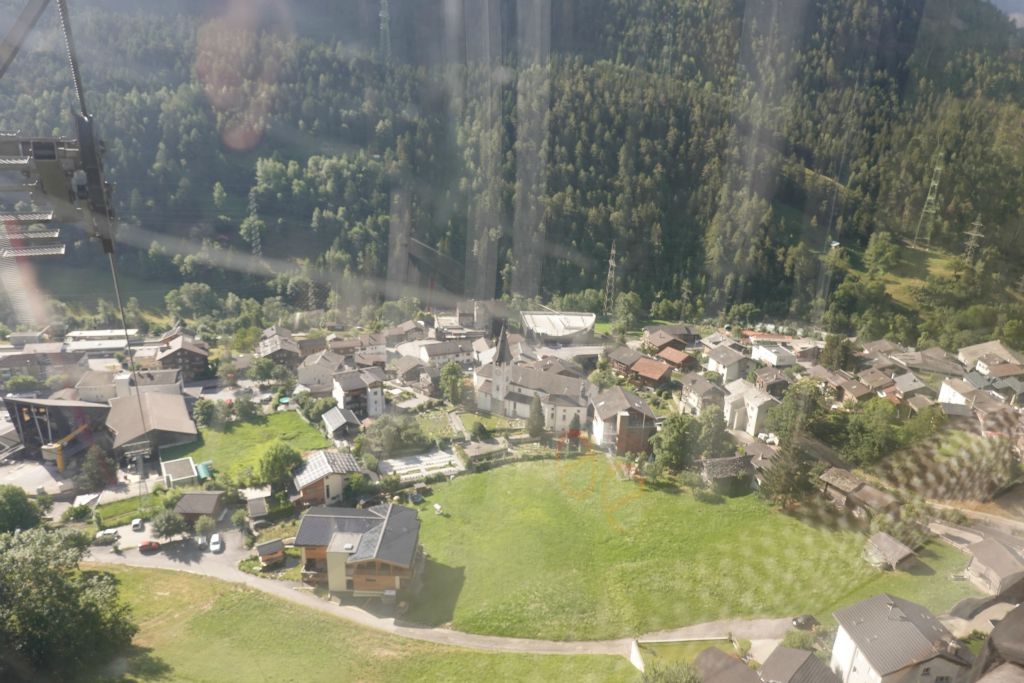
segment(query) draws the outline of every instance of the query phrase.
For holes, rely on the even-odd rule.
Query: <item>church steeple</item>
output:
[[[507,337],[507,330],[503,324],[497,343],[497,350],[493,361],[495,365],[507,366],[512,364],[513,360]]]

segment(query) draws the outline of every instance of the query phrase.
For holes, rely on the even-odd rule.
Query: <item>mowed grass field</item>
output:
[[[187,456],[191,456],[196,464],[209,460],[213,461],[214,468],[226,472],[235,472],[242,468],[251,467],[254,471],[258,469],[261,457],[270,445],[279,440],[300,452],[329,446],[330,442],[318,430],[307,423],[293,410],[270,415],[258,423],[234,423],[229,430],[219,431],[208,428],[200,428],[200,440],[192,444],[163,451],[160,457],[165,461]]]
[[[635,681],[640,676],[625,658],[609,656],[563,656],[484,653],[408,640],[357,627],[344,621],[247,588],[183,572],[103,566],[119,579],[122,597],[131,605],[140,630],[129,653],[105,672],[98,672],[88,680],[218,683],[225,681],[381,682],[394,681]]]
[[[434,485],[434,493],[421,508],[421,542],[429,556],[425,592],[407,617],[428,624],[450,623],[455,629],[486,634],[576,640],[622,637],[729,617],[777,617],[811,613],[826,623],[834,609],[886,590],[941,612],[962,598],[975,593],[966,582],[951,582],[950,575],[966,567],[964,555],[936,542],[923,549],[921,566],[915,573],[875,571],[862,559],[863,535],[813,527],[775,511],[754,494],[714,504],[698,502],[688,493],[657,492],[617,478],[605,456],[587,457],[575,460],[520,463]],[[443,505],[445,517],[428,510],[434,502]]]

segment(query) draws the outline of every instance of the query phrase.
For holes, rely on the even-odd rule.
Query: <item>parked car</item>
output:
[[[211,552],[218,553],[223,551],[224,547],[223,541],[221,535],[218,533],[214,533],[210,538],[209,544],[209,548]]]
[[[94,545],[111,545],[117,541],[120,537],[119,533],[117,529],[106,529],[98,532],[95,536],[93,542]]]
[[[423,503],[425,499],[421,494],[417,492],[413,492],[409,497],[410,502],[414,504],[418,504]]]
[[[158,542],[150,540],[142,543],[139,547],[140,554],[141,553],[147,554],[156,552],[160,550],[160,545]]]
[[[134,531],[142,531],[144,528],[144,521],[140,518],[134,518],[131,523],[131,529]]]
[[[818,621],[813,615],[802,615],[794,618],[792,621],[793,626],[798,629],[805,630],[810,630],[820,623]]]

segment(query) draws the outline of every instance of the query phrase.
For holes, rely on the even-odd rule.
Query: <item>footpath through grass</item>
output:
[[[965,556],[950,547],[933,542],[921,551],[921,567],[916,573],[875,571],[862,559],[863,535],[814,527],[775,511],[754,494],[716,504],[698,502],[688,493],[657,492],[617,478],[604,455],[573,460],[520,463],[434,485],[434,492],[421,512],[421,542],[429,555],[424,596],[407,617],[430,625],[450,622],[455,629],[486,634],[576,640],[622,637],[729,617],[779,617],[810,613],[827,622],[834,609],[886,590],[941,612],[975,591],[965,582],[952,582],[949,575],[965,568]],[[428,512],[434,502],[443,505],[445,517]]]
[[[233,423],[230,429],[223,432],[208,428],[200,428],[200,440],[192,444],[164,451],[161,457],[166,461],[190,455],[197,464],[209,460],[213,461],[214,469],[232,473],[248,466],[257,471],[262,454],[275,441],[283,442],[300,452],[329,446],[330,442],[315,428],[308,424],[294,410],[272,414],[257,423]]]
[[[530,681],[635,681],[639,676],[625,658],[609,656],[573,656],[492,654],[412,641],[357,627],[341,620],[259,592],[216,580],[181,572],[121,567],[102,567],[118,577],[122,595],[131,606],[140,629],[129,654],[114,664],[108,678],[96,674],[90,680],[191,682],[252,681],[468,681],[501,680]]]

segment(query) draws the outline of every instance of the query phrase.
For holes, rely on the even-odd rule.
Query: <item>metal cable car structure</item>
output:
[[[127,322],[121,296],[114,254],[116,216],[110,201],[112,187],[104,178],[102,159],[104,148],[96,133],[93,117],[89,113],[73,39],[66,0],[55,0],[78,108],[72,111],[77,138],[24,136],[19,133],[0,134],[0,174],[15,174],[22,182],[0,180],[0,198],[5,193],[28,194],[36,207],[46,204],[47,209],[0,214],[0,267],[10,267],[10,258],[64,255],[65,247],[60,240],[60,223],[82,225],[91,237],[99,240],[109,261],[115,298],[124,332],[130,375],[133,382],[136,374]],[[0,80],[5,73],[51,0],[30,0],[0,43]],[[145,479],[144,457],[153,450],[151,446],[137,454],[141,488]],[[144,432],[148,433],[140,391],[135,391]]]

